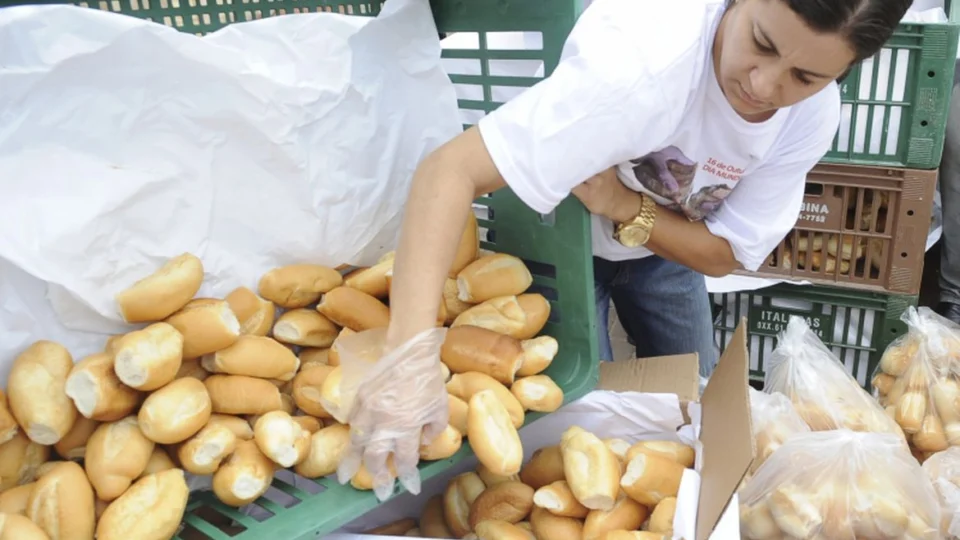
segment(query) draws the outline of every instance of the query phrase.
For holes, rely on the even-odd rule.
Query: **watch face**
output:
[[[629,227],[620,232],[620,241],[624,246],[632,248],[634,247],[638,247],[644,244],[648,236],[645,230],[639,227]]]

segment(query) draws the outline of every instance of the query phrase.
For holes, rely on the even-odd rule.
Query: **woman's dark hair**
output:
[[[856,52],[855,62],[871,57],[885,44],[912,3],[912,0],[775,0],[785,2],[813,31],[825,33],[839,33]],[[726,4],[729,9],[736,0],[727,0]]]

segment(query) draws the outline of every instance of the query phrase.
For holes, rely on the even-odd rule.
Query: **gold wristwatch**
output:
[[[639,213],[631,220],[617,224],[614,234],[614,239],[626,247],[631,248],[639,247],[645,245],[649,239],[655,223],[656,215],[656,204],[654,200],[640,192],[641,200],[641,207]]]

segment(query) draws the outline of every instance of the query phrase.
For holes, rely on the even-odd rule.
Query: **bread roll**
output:
[[[321,400],[324,404],[324,409],[329,409],[335,412],[341,408],[341,395],[340,386],[342,378],[341,366],[336,366],[324,380],[320,390]]]
[[[684,470],[683,466],[666,458],[651,454],[639,453],[628,462],[627,469],[622,478],[620,484],[626,494],[641,504],[652,507],[669,497],[676,497]]]
[[[174,444],[186,440],[198,432],[208,421],[212,412],[211,398],[204,383],[194,378],[177,379],[148,396],[140,410],[137,418],[144,435],[149,439],[159,444]]]
[[[328,357],[330,349],[328,348],[302,348],[298,355],[300,362],[300,369],[303,370],[310,366],[317,364],[324,365],[329,365]]]
[[[461,301],[458,296],[459,291],[456,279],[448,278],[445,282],[443,292],[443,303],[445,314],[444,323],[450,325],[463,313],[474,305]]]
[[[562,390],[547,375],[535,375],[518,379],[511,387],[511,391],[525,410],[548,413],[556,411],[563,403],[564,395]]]
[[[536,490],[556,482],[565,480],[564,464],[560,445],[540,448],[534,452],[530,460],[522,468],[519,474],[522,481]]]
[[[329,320],[338,325],[359,332],[371,329],[387,327],[389,323],[389,308],[379,300],[358,290],[347,287],[338,287],[325,294],[316,309]]]
[[[520,522],[528,517],[533,506],[534,489],[520,482],[516,481],[511,481],[498,484],[483,491],[475,500],[471,506],[470,513],[470,524],[471,530],[475,529],[480,522],[490,520],[499,520],[514,523]]]
[[[686,468],[693,468],[695,460],[695,453],[693,448],[680,442],[670,441],[649,441],[640,441],[631,446],[627,453],[626,458],[628,462],[641,453],[663,457],[681,465]]]
[[[583,536],[583,522],[578,519],[556,516],[544,509],[535,506],[531,511],[530,522],[534,533],[538,539],[545,539],[582,540]]]
[[[26,515],[27,501],[35,486],[35,482],[31,482],[23,485],[13,487],[4,491],[0,492],[0,513]]]
[[[214,413],[239,415],[246,414],[263,414],[275,410],[282,410],[284,406],[279,389],[268,381],[263,379],[234,375],[212,375],[204,381],[212,404],[212,409]]]
[[[559,351],[559,344],[557,340],[550,336],[542,336],[527,340],[522,341],[521,345],[524,351],[524,355],[517,376],[522,377],[527,377],[541,373],[549,367]]]
[[[771,516],[776,524],[785,535],[794,536],[800,538],[808,538],[817,533],[823,522],[822,516],[818,507],[809,497],[795,486],[789,485],[781,485],[773,490],[767,500]]]
[[[115,421],[132,413],[140,403],[141,395],[138,391],[122,383],[114,372],[114,356],[106,353],[94,353],[74,365],[66,380],[65,392],[73,401],[80,414],[85,417],[100,421]]]
[[[141,330],[131,332],[120,338],[115,346],[115,354],[114,368],[117,376],[125,385],[144,391],[150,391],[161,387],[173,380],[178,372],[181,365],[184,342],[183,335],[173,326],[163,322],[153,324]]]
[[[449,414],[449,423],[463,435],[467,433],[468,406],[465,401],[451,394],[448,394]]]
[[[577,426],[572,426],[563,433],[560,444],[564,468],[565,478],[578,501],[591,510],[611,510],[618,497],[621,466],[618,459],[599,438]]]
[[[610,438],[606,439],[603,439],[604,444],[614,453],[621,462],[621,464],[625,466],[627,459],[627,454],[631,446],[630,443],[618,438]]]
[[[22,515],[9,513],[0,513],[0,540],[49,540],[50,538],[43,530],[29,519]]]
[[[506,386],[500,383],[490,376],[482,373],[474,372],[455,374],[451,377],[446,386],[448,393],[463,400],[468,403],[476,393],[485,390],[493,391],[497,399],[506,409],[514,426],[518,429],[523,425],[525,416],[523,407]]]
[[[276,308],[273,303],[260,297],[251,290],[245,287],[239,287],[226,296],[225,300],[240,324],[240,334],[245,335],[267,336],[273,326]]]
[[[298,369],[300,362],[296,355],[283,345],[268,337],[246,335],[240,337],[234,344],[209,355],[203,357],[202,365],[208,372],[232,375],[238,375],[283,381],[292,380]]]
[[[36,341],[15,359],[8,378],[8,399],[10,412],[31,440],[42,445],[53,445],[70,431],[78,415],[75,406],[65,391],[66,380],[73,366],[73,361],[69,352],[62,345],[49,341]]]
[[[299,408],[309,415],[321,418],[332,418],[331,414],[324,408],[321,402],[321,391],[324,382],[330,374],[334,371],[335,367],[324,365],[314,365],[300,371],[293,380],[293,389],[292,396]]]
[[[514,426],[507,410],[492,390],[483,390],[471,396],[468,406],[468,438],[478,460],[494,473],[502,475],[511,475],[519,472],[523,461],[523,449],[517,430]]]
[[[308,453],[304,460],[295,465],[296,474],[308,478],[317,478],[335,473],[349,445],[350,437],[349,426],[335,424],[323,428],[312,435]]]
[[[269,488],[275,472],[275,464],[261,452],[254,441],[238,441],[236,449],[213,475],[213,491],[220,501],[230,506],[239,507],[252,503],[266,492]]]
[[[346,276],[344,280],[344,286],[352,288],[371,296],[382,300],[388,298],[389,294],[389,289],[386,277],[387,272],[393,268],[393,259],[388,261],[380,262],[371,267],[359,269]]]
[[[519,341],[484,328],[469,326],[462,326],[449,329],[441,348],[440,355],[442,361],[453,373],[478,372],[483,373],[504,384],[512,384],[523,359],[523,350]]]
[[[914,447],[924,452],[931,453],[939,452],[945,450],[950,446],[942,423],[939,417],[934,414],[927,414],[923,420],[920,429],[913,436],[911,440]]]
[[[403,535],[412,529],[416,528],[416,520],[409,518],[404,518],[385,525],[364,531],[362,534],[367,535],[375,535],[394,536]]]
[[[457,476],[448,483],[443,496],[443,515],[446,526],[450,529],[451,537],[461,538],[472,530],[470,519],[471,508],[474,502],[487,487],[475,472],[467,472]]]
[[[866,240],[863,238],[856,238],[852,236],[844,236],[841,243],[838,238],[838,235],[830,235],[827,244],[827,251],[830,256],[839,258],[846,261],[857,260],[863,257],[866,246]],[[855,243],[857,247],[854,249]]]
[[[230,428],[223,424],[213,423],[205,426],[195,435],[178,447],[177,456],[183,468],[192,474],[201,475],[209,475],[214,473],[220,468],[222,461],[235,451],[237,445],[240,440]]]
[[[477,523],[476,530],[476,534],[477,538],[485,540],[537,540],[533,533],[506,521],[498,520],[488,520]]]
[[[305,309],[296,309],[288,311],[279,317],[273,329],[273,335],[278,341],[289,344],[308,347],[329,348],[332,344],[341,329],[323,315],[315,310]]]
[[[141,474],[139,478],[165,471],[178,468],[177,464],[170,458],[170,456],[165,449],[159,446],[155,446],[144,470]]]
[[[169,260],[156,272],[136,282],[115,296],[124,320],[129,323],[153,322],[163,320],[187,304],[199,290],[204,276],[202,263],[197,257],[189,253],[184,253]]]
[[[117,498],[128,488],[133,480],[141,476],[147,465],[155,447],[154,443],[143,434],[135,416],[130,416],[115,422],[101,424],[88,440],[84,464],[86,472],[98,498],[108,502]]]
[[[138,481],[125,493],[106,508],[96,527],[97,540],[168,540],[177,533],[184,515],[189,495],[189,490],[182,470],[172,469],[144,477]]]
[[[505,254],[499,253],[490,256],[481,258],[471,263],[460,272],[457,276],[458,287],[459,291],[458,296],[460,300],[466,302],[477,303],[501,296],[515,296],[523,293],[532,285],[532,276],[523,261],[516,257]]]
[[[878,393],[882,395],[888,394],[896,381],[896,377],[890,375],[879,371],[873,378],[871,382],[872,386],[877,389]]]
[[[247,421],[240,417],[224,414],[215,414],[211,415],[207,425],[221,425],[228,428],[238,439],[245,440],[252,440],[254,437],[253,428]]]
[[[348,328],[343,328],[329,350],[328,355],[328,364],[331,366],[339,366],[340,364],[339,348],[338,346],[341,339],[345,337],[357,333]]]
[[[578,502],[568,483],[564,480],[557,481],[537,489],[534,495],[533,501],[536,506],[543,508],[558,516],[582,519],[586,517],[590,512],[590,510]]]
[[[203,368],[200,358],[183,360],[174,379],[188,378],[192,378],[203,381],[211,374]]]
[[[671,537],[666,536],[662,534],[645,531],[635,531],[617,530],[607,532],[602,538],[605,540],[670,540]]]
[[[602,510],[591,510],[583,524],[583,540],[602,540],[607,533],[616,530],[636,530],[647,520],[649,509],[626,496],[620,496],[614,504],[612,509],[606,511]]]
[[[0,445],[12,439],[19,429],[18,425],[10,411],[6,394],[0,389]]]
[[[73,427],[54,447],[58,455],[65,459],[72,460],[79,460],[84,458],[87,443],[90,437],[100,424],[100,422],[80,416],[75,423]]]
[[[82,468],[74,462],[64,461],[53,466],[50,471],[38,480],[27,502],[26,517],[41,528],[53,540],[90,540],[94,538],[95,515],[93,490]]]
[[[419,524],[420,533],[425,538],[432,538],[449,539],[454,537],[452,532],[448,527],[445,520],[444,513],[445,505],[442,497],[438,495],[430,498],[424,506],[420,517]]]
[[[294,264],[271,270],[262,276],[259,282],[258,289],[260,295],[280,306],[289,309],[302,308],[314,303],[325,293],[342,284],[343,279],[340,273],[333,269],[318,265],[304,264]]]
[[[321,420],[311,416],[293,416],[292,419],[311,435],[323,428],[323,424]]]
[[[373,490],[373,477],[365,465],[361,464],[358,470],[354,476],[350,481],[351,486],[358,490],[365,491]],[[395,480],[397,477],[393,454],[389,454],[386,461],[387,470],[390,480]]]
[[[4,491],[18,485],[23,485],[34,481],[37,477],[37,469],[49,459],[50,447],[40,445],[32,441],[22,432],[17,432],[13,438],[0,446],[0,492]]]
[[[769,538],[782,538],[782,533],[779,527],[773,519],[765,498],[751,505],[741,504],[740,509],[741,532],[743,537],[747,540],[763,540]]]
[[[179,311],[170,316],[166,322],[178,330],[184,337],[182,354],[184,358],[195,358],[221,350],[235,343],[240,335],[240,324],[237,318],[230,308],[228,303],[222,300],[207,298],[198,298],[191,301]]]
[[[516,298],[525,315],[525,323],[522,329],[518,330],[513,337],[522,340],[532,339],[542,331],[549,319],[551,312],[551,305],[547,299],[542,295],[538,293],[519,294]]]
[[[673,537],[673,523],[676,511],[677,497],[667,497],[657,504],[652,513],[647,527],[650,532],[660,533]]]
[[[520,334],[526,323],[526,316],[515,296],[505,296],[491,299],[472,307],[463,312],[454,321],[451,327],[473,326],[487,329],[497,333],[513,337]]]
[[[263,454],[282,467],[287,468],[291,467],[305,459],[309,450],[311,441],[311,434],[284,411],[274,411],[265,414],[259,418],[254,426],[255,442]]]
[[[441,434],[428,444],[420,446],[420,459],[428,461],[434,461],[448,458],[458,451],[462,444],[462,433],[453,427],[448,425]]]

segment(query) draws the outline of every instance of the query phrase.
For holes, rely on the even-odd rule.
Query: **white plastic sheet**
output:
[[[4,384],[11,360],[34,339],[53,339],[67,346],[77,358],[99,349],[107,334],[125,330],[115,306],[114,294],[157,268],[167,258],[189,250],[203,259],[207,280],[200,294],[221,296],[240,285],[255,287],[260,275],[276,265],[305,261],[329,265],[369,263],[394,245],[411,176],[420,159],[461,130],[454,89],[441,66],[439,38],[427,0],[389,0],[378,18],[321,13],[283,16],[236,24],[202,38],[135,18],[70,6],[15,7],[0,10],[0,187],[0,384]]]

